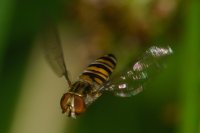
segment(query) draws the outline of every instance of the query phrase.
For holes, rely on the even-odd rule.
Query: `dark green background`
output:
[[[200,86],[199,82],[200,76],[199,68],[200,64],[200,37],[199,39],[200,31],[200,17],[199,19],[200,9],[199,7],[200,3],[198,0],[191,0],[190,2],[182,1],[178,7],[173,19],[169,21],[165,28],[170,30],[165,30],[165,32],[155,38],[150,38],[148,42],[154,42],[154,40],[159,40],[168,44],[168,39],[173,40],[171,46],[174,50],[175,53],[169,61],[169,68],[162,75],[158,76],[154,82],[148,84],[148,89],[136,97],[132,98],[123,99],[106,94],[98,100],[77,120],[68,120],[77,127],[70,130],[75,131],[73,132],[90,133],[94,132],[99,133],[105,132],[142,133],[198,133],[200,129],[199,102],[199,90]],[[45,16],[49,15],[56,21],[61,19],[64,11],[69,9],[63,9],[63,1],[39,0],[31,0],[27,1],[19,0],[1,0],[0,5],[0,92],[0,132],[5,133],[9,132],[13,118],[17,99],[19,99],[19,93],[21,89],[24,74],[25,74],[28,58],[32,47],[32,43],[35,36],[42,28],[42,26],[45,22]],[[162,119],[163,112],[167,106],[174,108],[176,114],[171,116],[179,118],[176,121],[168,122]],[[173,31],[172,28],[180,30],[179,32]],[[70,6],[71,2],[69,0],[66,5]],[[69,26],[72,20],[68,17]],[[144,49],[148,46],[140,46]],[[176,37],[176,32],[180,35]]]

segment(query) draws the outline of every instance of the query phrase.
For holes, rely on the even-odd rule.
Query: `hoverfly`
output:
[[[136,95],[144,90],[144,85],[149,78],[156,74],[154,70],[159,69],[163,65],[162,62],[163,58],[173,53],[172,49],[169,46],[165,47],[161,47],[153,46],[146,50],[139,60],[134,63],[131,67],[125,71],[119,76],[113,79],[109,79],[111,74],[116,67],[117,61],[116,57],[112,54],[108,54],[101,57],[97,59],[86,67],[86,69],[80,74],[78,79],[76,82],[72,83],[68,76],[68,72],[65,63],[61,45],[57,32],[50,29],[48,29],[48,36],[46,36],[44,46],[45,52],[47,59],[51,66],[58,76],[64,76],[67,81],[69,86],[69,90],[63,95],[60,101],[60,105],[63,113],[67,114],[69,117],[76,118],[76,116],[86,111],[86,108],[93,102],[101,96],[105,91],[109,91],[120,97],[128,97]]]

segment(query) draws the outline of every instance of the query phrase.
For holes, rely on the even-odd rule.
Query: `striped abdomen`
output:
[[[80,76],[79,78],[91,84],[95,84],[94,83],[98,85],[101,85],[107,81],[108,81],[110,76],[114,69],[116,65],[116,59],[114,55],[110,54],[103,56],[97,59],[86,68]]]

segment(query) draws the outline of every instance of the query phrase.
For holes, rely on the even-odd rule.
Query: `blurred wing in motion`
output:
[[[128,97],[136,95],[144,90],[144,85],[148,79],[153,77],[160,68],[164,67],[163,60],[164,62],[164,57],[168,57],[167,56],[172,54],[173,53],[172,49],[168,46],[169,47],[161,47],[153,46],[149,48],[140,59],[121,75],[122,76],[117,77],[111,81],[110,81],[101,88],[104,90],[110,91],[112,92],[116,95],[122,97]]]
[[[68,76],[68,72],[65,65],[63,53],[61,43],[59,38],[58,33],[56,28],[52,26],[50,26],[46,28],[44,33],[42,35],[43,43],[43,47],[45,55],[45,56],[48,62],[52,68],[53,70],[59,77],[64,76],[68,82],[69,86],[71,86],[71,82]]]

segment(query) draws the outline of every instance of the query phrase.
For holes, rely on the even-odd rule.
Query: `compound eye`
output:
[[[65,113],[70,105],[69,105],[68,101],[69,103],[69,98],[71,98],[71,94],[67,93],[65,93],[62,97],[60,101],[60,105],[62,110],[62,113]]]
[[[80,96],[75,95],[74,98],[74,102],[75,112],[76,114],[80,114],[84,112],[85,112],[86,108],[84,98]]]

